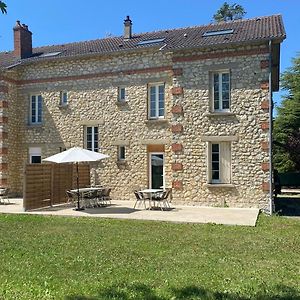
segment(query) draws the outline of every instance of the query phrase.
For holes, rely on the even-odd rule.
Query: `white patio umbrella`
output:
[[[43,161],[58,163],[76,163],[77,181],[77,191],[78,201],[77,210],[81,210],[84,208],[80,208],[79,184],[79,180],[78,163],[81,162],[92,162],[104,159],[104,158],[108,158],[110,156],[104,154],[80,148],[81,147],[74,147],[67,150],[54,155],[47,158],[43,159]]]

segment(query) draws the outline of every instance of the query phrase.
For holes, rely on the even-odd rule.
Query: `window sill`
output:
[[[170,122],[166,119],[161,119],[157,118],[159,119],[149,119],[145,121],[145,124],[149,125],[152,124],[166,124]]]
[[[227,117],[231,116],[235,116],[235,113],[229,112],[208,112],[210,113],[205,113],[204,116],[211,117],[222,117],[226,116],[224,117],[229,116]]]
[[[224,183],[206,183],[205,186],[209,188],[235,188],[235,185],[234,184]]]
[[[30,128],[39,128],[43,127],[43,123],[33,124],[35,123],[32,124],[31,123],[27,124],[27,127]]]
[[[68,107],[68,104],[59,104],[59,106],[57,106],[61,109],[64,109]]]
[[[115,105],[122,106],[128,105],[128,101],[126,100],[124,101],[118,101],[114,102],[117,104]]]

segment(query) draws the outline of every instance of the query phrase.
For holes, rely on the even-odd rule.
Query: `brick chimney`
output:
[[[16,24],[13,29],[14,33],[14,56],[15,56],[22,59],[25,58],[32,56],[32,33],[28,30],[28,26],[24,24],[21,24],[20,21],[16,21]]]
[[[132,21],[131,21],[129,16],[128,15],[124,21],[124,39],[131,39],[132,35]]]

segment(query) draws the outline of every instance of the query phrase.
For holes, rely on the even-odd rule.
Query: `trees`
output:
[[[224,3],[216,13],[213,17],[216,22],[227,21],[242,19],[246,12],[242,6],[237,4],[230,5],[226,2],[224,2]]]
[[[7,12],[7,5],[2,1],[0,1],[0,9],[3,14],[6,14]]]
[[[282,74],[281,81],[282,88],[288,92],[287,95],[283,96],[283,100],[280,107],[277,108],[278,114],[274,122],[274,129],[273,133],[274,145],[274,167],[280,171],[278,172],[300,171],[300,53],[298,56],[292,60],[293,64],[291,68],[290,68]]]

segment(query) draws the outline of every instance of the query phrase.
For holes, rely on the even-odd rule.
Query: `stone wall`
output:
[[[10,154],[9,165],[9,183],[15,192],[21,192],[23,176],[22,169],[24,164],[28,159],[28,147],[41,146],[43,158],[58,152],[62,148],[84,145],[84,125],[99,126],[100,151],[109,155],[108,159],[92,165],[92,181],[112,187],[112,194],[114,199],[133,199],[132,189],[137,186],[146,187],[148,183],[148,160],[147,145],[160,144],[165,146],[165,170],[166,186],[173,186],[173,201],[179,203],[219,206],[264,207],[268,204],[268,194],[262,190],[262,183],[268,181],[268,170],[262,171],[262,163],[268,163],[268,152],[262,149],[262,143],[268,143],[268,129],[262,129],[263,122],[268,122],[268,111],[260,106],[268,99],[268,90],[262,85],[268,78],[268,68],[262,68],[261,61],[266,60],[265,45],[218,51],[185,51],[174,54],[150,50],[142,52],[101,57],[61,60],[53,59],[40,64],[35,63],[17,68],[16,87],[10,90],[9,99],[12,104],[9,110],[11,122],[9,144],[9,149],[16,149],[15,154]],[[206,136],[234,136],[238,138],[232,142],[232,184],[230,188],[207,186]],[[210,112],[210,71],[229,68],[231,75],[231,114],[223,115],[215,115]],[[147,120],[148,83],[165,82],[165,122]],[[43,96],[43,125],[29,125],[29,95],[37,93]],[[124,106],[117,103],[117,91],[119,85],[126,86],[128,101]],[[117,145],[126,143],[126,164],[117,164]],[[62,90],[69,92],[69,104],[65,107],[59,106],[59,97]]]

